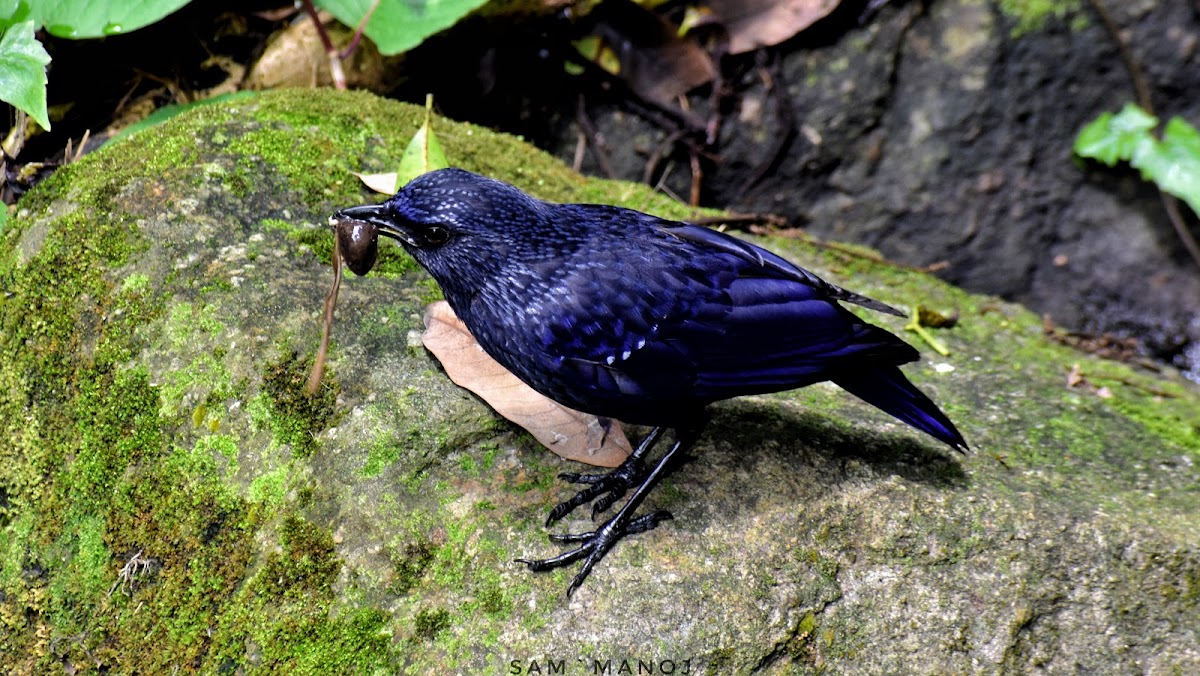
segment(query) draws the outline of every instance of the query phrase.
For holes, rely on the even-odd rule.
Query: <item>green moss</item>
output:
[[[704,668],[705,674],[724,674],[731,673],[734,669],[736,657],[736,652],[731,648],[717,648],[709,653]]]
[[[424,609],[418,612],[413,622],[413,631],[416,638],[424,640],[433,639],[439,633],[451,626],[451,617],[448,611],[440,609]]]
[[[336,414],[335,403],[337,395],[337,386],[324,384],[314,394],[308,394],[305,389],[312,363],[310,359],[301,359],[297,352],[286,352],[279,358],[268,364],[263,375],[263,387],[270,410],[267,421],[276,441],[281,444],[290,445],[297,458],[308,458],[317,448],[316,436],[333,424]]]
[[[296,516],[290,516],[285,519],[280,531],[282,553],[271,553],[256,578],[263,592],[276,596],[295,596],[306,594],[329,595],[342,563],[334,548],[332,533]]]
[[[387,547],[388,557],[392,564],[393,578],[387,588],[389,593],[400,595],[406,594],[413,589],[425,574],[427,568],[433,560],[436,549],[432,542],[423,537],[419,537],[413,541],[407,542],[400,547],[392,546]]]
[[[112,491],[116,481],[130,465],[140,462],[146,455],[158,452],[164,444],[158,411],[158,391],[149,385],[149,376],[143,367],[134,370],[98,374],[81,388],[76,419],[81,426],[80,444],[75,459],[68,467],[66,480],[71,491],[79,494],[74,500],[87,504],[93,501],[103,501]]]
[[[421,485],[429,471],[444,454],[449,451],[448,442],[452,433],[443,426],[432,429],[416,425],[407,429],[402,439],[390,431],[378,437],[371,442],[368,448],[368,455],[361,472],[364,477],[373,477],[378,476],[391,466],[399,466],[402,472],[401,483],[414,491]]]
[[[261,632],[258,645],[264,647],[264,658],[260,664],[268,671],[283,671],[291,673],[362,673],[367,670],[391,671],[393,664],[388,614],[380,610],[369,608],[353,608],[341,615],[330,617],[315,615],[303,621],[282,622],[271,626],[269,632]]]
[[[458,462],[459,468],[463,474],[470,476],[477,476],[479,472],[479,465],[475,458],[469,454],[460,455]]]
[[[1017,38],[1028,33],[1042,30],[1051,17],[1061,20],[1068,16],[1074,16],[1071,25],[1072,30],[1079,30],[1086,26],[1086,17],[1081,15],[1081,4],[1079,0],[999,0],[999,7],[1004,14],[1017,22],[1012,29],[1010,37]]]
[[[249,500],[262,506],[268,515],[273,514],[275,510],[284,504],[288,486],[289,470],[285,467],[280,467],[260,474],[253,479],[249,487],[248,494]]]
[[[420,318],[413,313],[413,303],[381,304],[371,307],[356,327],[357,334],[367,347],[393,345],[407,341],[408,332],[412,330],[424,330]]]
[[[380,435],[372,440],[368,448],[368,455],[361,474],[368,478],[377,476],[387,467],[395,463],[404,454],[404,449],[392,434]]]

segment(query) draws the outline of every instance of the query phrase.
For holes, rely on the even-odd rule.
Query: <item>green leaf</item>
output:
[[[34,36],[34,21],[25,21],[8,28],[0,38],[0,99],[27,113],[44,129],[50,130],[46,98],[46,67],[51,59],[41,44]]]
[[[431,127],[432,117],[432,95],[428,95],[426,105],[426,117],[424,123],[411,140],[402,157],[398,168],[396,186],[402,186],[418,176],[431,171],[449,166],[439,142]]]
[[[427,38],[451,26],[473,10],[483,5],[488,0],[380,0],[363,32],[375,43],[383,55],[394,55],[408,50],[418,45]],[[351,27],[357,27],[372,5],[374,0],[315,0],[315,5],[328,11],[344,24]]]
[[[1112,167],[1119,161],[1129,161],[1140,146],[1144,147],[1146,141],[1157,124],[1157,119],[1134,104],[1127,104],[1119,114],[1103,113],[1081,131],[1077,137],[1074,147],[1074,152],[1081,157],[1095,159]]]
[[[1098,160],[1112,166],[1119,161],[1127,161],[1141,172],[1144,179],[1154,182],[1160,189],[1185,201],[1194,212],[1200,215],[1200,131],[1180,118],[1173,118],[1166,124],[1161,142],[1152,133],[1158,122],[1156,118],[1133,104],[1127,104],[1119,114],[1104,113],[1083,128],[1077,137],[1074,149],[1079,156]]]
[[[1154,181],[1161,189],[1185,201],[1194,212],[1200,214],[1200,135],[1195,128],[1180,118],[1172,118],[1166,125],[1162,141],[1153,144],[1152,150],[1136,155],[1131,163],[1142,172],[1144,178]]]
[[[189,0],[30,0],[31,17],[39,21],[49,33],[59,37],[75,39],[92,38],[122,34],[155,22],[188,4]]]
[[[1163,143],[1168,146],[1176,147],[1182,152],[1187,152],[1200,158],[1200,131],[1181,118],[1175,117],[1168,121],[1163,133]]]
[[[0,0],[0,33],[7,29],[11,26],[24,21],[29,20],[30,10],[28,3],[24,0]]]

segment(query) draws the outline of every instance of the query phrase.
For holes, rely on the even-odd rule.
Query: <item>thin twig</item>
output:
[[[577,140],[573,156],[572,168],[575,173],[581,172],[582,165],[587,146],[587,137],[580,129],[577,134]]]
[[[776,116],[779,128],[771,136],[776,139],[769,151],[765,156],[765,160],[758,165],[750,176],[739,189],[738,202],[773,169],[777,166],[785,152],[797,135],[794,109],[784,87],[780,86],[779,59],[773,57],[771,63],[759,67],[759,72],[767,92],[775,103]]]
[[[685,132],[683,129],[676,129],[670,132],[651,154],[646,162],[643,173],[643,182],[649,185],[653,185],[653,178],[664,156],[672,150],[677,142],[681,139]]]
[[[751,226],[762,225],[773,227],[785,227],[790,224],[787,218],[775,214],[763,213],[726,213],[721,215],[709,216],[701,216],[688,221],[693,224],[710,227],[717,226],[732,226],[738,230],[750,230]]]
[[[724,101],[731,93],[732,89],[722,67],[724,58],[728,52],[728,31],[721,31],[722,38],[714,41],[710,49],[712,61],[715,65],[715,74],[711,86],[709,101],[710,115],[705,128],[704,142],[706,146],[711,147],[715,146],[719,137],[719,133],[724,121]]]
[[[315,26],[318,36],[327,55],[329,62],[331,76],[335,88],[339,90],[347,90],[347,85],[345,76],[338,51],[334,46],[311,0],[301,0],[302,7]]]
[[[703,181],[703,170],[700,161],[699,151],[693,150],[690,153],[690,161],[692,178],[689,205],[693,207],[698,207],[700,203],[702,185]]]
[[[1090,4],[1103,23],[1119,50],[1133,83],[1139,105],[1145,110],[1152,113],[1153,107],[1151,99],[1151,91],[1129,46],[1121,34],[1121,30],[1099,0],[1089,0]]]
[[[576,120],[581,130],[588,138],[590,146],[593,152],[593,156],[600,171],[609,179],[615,179],[617,176],[610,163],[606,154],[601,146],[599,132],[592,123],[586,112],[584,96],[580,94],[578,98]]]

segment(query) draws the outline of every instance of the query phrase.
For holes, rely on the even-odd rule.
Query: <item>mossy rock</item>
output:
[[[201,108],[85,157],[31,192],[4,228],[0,260],[0,662],[19,674],[77,669],[151,673],[279,670],[309,672],[580,673],[647,666],[703,671],[997,671],[1030,669],[1188,673],[1200,670],[1200,481],[1200,396],[1184,381],[1079,354],[1046,339],[1039,319],[1016,306],[963,293],[923,274],[793,240],[758,240],[832,280],[895,305],[925,305],[961,313],[957,327],[937,332],[952,352],[906,369],[956,421],[976,451],[962,458],[830,386],[720,403],[692,461],[673,474],[646,506],[671,509],[677,519],[619,545],[568,603],[563,594],[571,571],[533,575],[512,558],[554,554],[541,523],[548,509],[572,492],[553,476],[580,468],[552,455],[449,381],[412,336],[437,288],[404,254],[388,244],[376,272],[343,285],[325,386],[312,398],[301,390],[319,338],[321,303],[331,281],[328,213],[373,199],[349,172],[393,168],[424,111],[355,92],[294,91]],[[688,211],[640,186],[584,180],[514,138],[439,119],[436,129],[449,158],[553,200],[614,202],[683,218]],[[877,315],[874,321],[900,332],[904,321]],[[1070,388],[1066,377],[1076,364],[1084,379]],[[587,528],[582,514],[556,530]]]

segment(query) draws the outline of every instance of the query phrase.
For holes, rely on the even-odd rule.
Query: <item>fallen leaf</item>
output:
[[[711,0],[706,4],[713,14],[724,24],[729,35],[729,54],[738,54],[773,45],[783,42],[827,15],[840,4],[840,0]]]
[[[918,304],[916,308],[916,312],[920,325],[932,328],[953,328],[957,323],[959,319],[959,312],[956,310],[949,314],[945,314]]]
[[[422,343],[439,361],[453,382],[475,393],[502,416],[524,428],[551,451],[564,458],[602,467],[617,467],[628,457],[632,449],[618,421],[612,420],[606,422],[593,415],[580,412],[557,403],[532,389],[488,355],[445,301],[438,301],[427,306],[424,316],[425,331],[422,336]]]
[[[640,97],[663,106],[673,107],[677,97],[714,79],[717,70],[711,58],[693,39],[679,36],[677,28],[655,13],[633,3],[604,3],[592,17],[596,22],[591,35],[575,44],[582,55],[621,79]]]
[[[263,90],[291,87],[308,88],[333,85],[329,56],[315,22],[301,15],[287,27],[269,38],[261,56],[255,61],[245,79],[244,89]],[[383,94],[393,89],[401,74],[404,61],[402,57],[384,57],[370,40],[361,40],[350,55],[340,63],[347,85],[353,89],[366,89]],[[354,30],[343,25],[326,12],[320,12],[322,30],[338,51],[345,49],[353,39]]]
[[[1074,388],[1084,382],[1084,376],[1079,364],[1075,363],[1068,374],[1066,384],[1068,388]]]
[[[398,175],[396,172],[372,174],[367,174],[355,172],[350,172],[355,176],[359,178],[367,187],[376,192],[392,196],[398,191]]]

